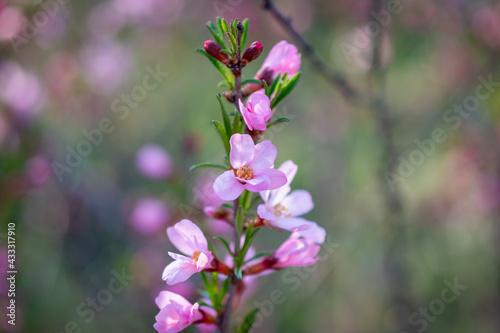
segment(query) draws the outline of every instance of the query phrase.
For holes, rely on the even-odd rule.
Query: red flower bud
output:
[[[227,54],[222,52],[221,53],[222,48],[219,44],[214,41],[210,40],[206,40],[204,44],[204,48],[207,53],[219,61],[226,65],[229,64],[229,58]]]
[[[260,54],[261,54],[263,50],[263,46],[260,42],[256,41],[251,44],[246,50],[243,55],[242,60],[242,64],[243,66],[252,61],[258,58]]]

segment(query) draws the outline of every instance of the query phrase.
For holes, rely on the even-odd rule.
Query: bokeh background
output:
[[[210,235],[228,232],[203,216],[202,207],[211,202],[210,183],[219,172],[207,169],[188,172],[189,165],[205,161],[220,162],[224,152],[209,121],[220,117],[217,100],[219,73],[196,51],[210,35],[203,24],[216,17],[250,19],[249,42],[259,40],[266,49],[260,58],[245,69],[244,78],[252,78],[272,45],[283,39],[294,42],[261,6],[261,1],[209,0],[0,1],[0,149],[1,293],[2,313],[0,332],[151,332],[157,310],[153,298],[166,287],[160,273],[170,261],[166,251],[172,250],[164,229],[182,218],[192,218]],[[356,32],[374,19],[371,0],[348,1],[292,0],[276,2],[330,67],[341,73],[363,95],[378,94],[387,103],[392,121],[395,165],[397,196],[402,208],[394,210],[386,201],[394,195],[385,174],[388,157],[384,148],[384,132],[379,130],[376,109],[348,101],[303,58],[302,75],[296,90],[279,107],[277,112],[292,119],[291,123],[275,127],[265,135],[278,147],[277,164],[291,158],[300,168],[292,187],[310,190],[316,207],[307,217],[325,227],[329,236],[321,252],[322,261],[308,269],[285,270],[260,279],[235,317],[269,301],[272,290],[280,289],[286,301],[265,308],[255,332],[440,332],[500,332],[500,169],[499,130],[500,86],[491,84],[488,97],[472,104],[482,78],[500,82],[500,6],[494,1],[442,0],[401,1],[401,12],[392,15],[374,40],[356,44]],[[6,224],[15,222],[17,249],[17,326],[6,324]],[[107,289],[115,275],[124,273],[134,277],[103,306],[89,315],[87,301]],[[288,235],[269,230],[258,235],[257,248],[264,250],[276,248]],[[200,281],[194,279],[170,289],[195,302]],[[373,41],[378,40],[382,64],[375,79],[369,65]],[[446,281],[466,286],[453,301],[443,303],[442,296],[448,286]],[[414,142],[429,142],[435,129],[441,129],[446,137],[426,152]],[[152,90],[141,89],[146,74],[159,70],[158,83]],[[85,146],[86,135],[104,126],[108,132],[93,138],[99,143]],[[470,101],[472,112],[453,111],[453,105]],[[341,46],[358,45],[351,56],[346,58]],[[68,156],[79,149],[89,153],[80,159]],[[419,310],[431,307],[428,319]],[[125,102],[134,93],[140,101]]]

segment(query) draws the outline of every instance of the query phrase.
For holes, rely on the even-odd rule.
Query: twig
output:
[[[349,84],[343,75],[335,71],[326,64],[315,51],[311,45],[296,31],[292,24],[291,19],[284,16],[277,8],[271,0],[263,0],[263,8],[270,12],[271,14],[292,37],[300,47],[302,49],[303,53],[310,61],[315,68],[322,76],[339,89],[343,96],[348,100],[356,104],[362,103],[364,99],[360,93]]]
[[[383,185],[386,200],[387,210],[385,218],[385,225],[388,239],[385,245],[384,258],[385,273],[391,291],[390,298],[392,306],[408,310],[412,307],[410,298],[407,296],[410,292],[409,280],[404,257],[404,231],[401,226],[404,218],[403,207],[399,193],[399,187],[397,183],[392,185],[391,190],[384,182],[384,174],[393,174],[397,166],[397,151],[394,144],[393,125],[388,109],[382,99],[385,82],[385,74],[381,68],[381,50],[382,36],[380,32],[372,41],[372,60],[370,74],[370,84],[372,92],[373,99],[372,109],[374,110],[379,132],[383,141],[384,157],[383,173],[380,178]],[[395,323],[397,332],[409,330],[406,311],[396,311]],[[378,12],[382,10],[383,0],[373,0],[372,11]],[[382,92],[375,92],[375,82],[381,87]]]

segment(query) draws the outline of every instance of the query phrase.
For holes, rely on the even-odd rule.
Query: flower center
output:
[[[274,215],[277,217],[287,217],[291,216],[291,214],[288,209],[288,208],[280,204],[276,204],[278,205],[274,206]]]
[[[240,167],[235,173],[236,177],[246,180],[249,180],[254,178],[254,175],[250,167]]]
[[[198,260],[201,253],[201,251],[195,251],[193,255],[192,256],[192,257],[194,260],[196,264]]]

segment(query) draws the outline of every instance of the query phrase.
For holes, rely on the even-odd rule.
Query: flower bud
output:
[[[226,65],[229,64],[229,58],[227,54],[222,52],[222,48],[219,44],[214,41],[210,40],[206,40],[204,44],[204,48],[207,53],[219,61]]]
[[[262,52],[263,48],[261,43],[256,41],[251,44],[246,50],[243,55],[242,60],[242,65],[244,66],[248,63],[253,61],[253,60],[257,59]]]

